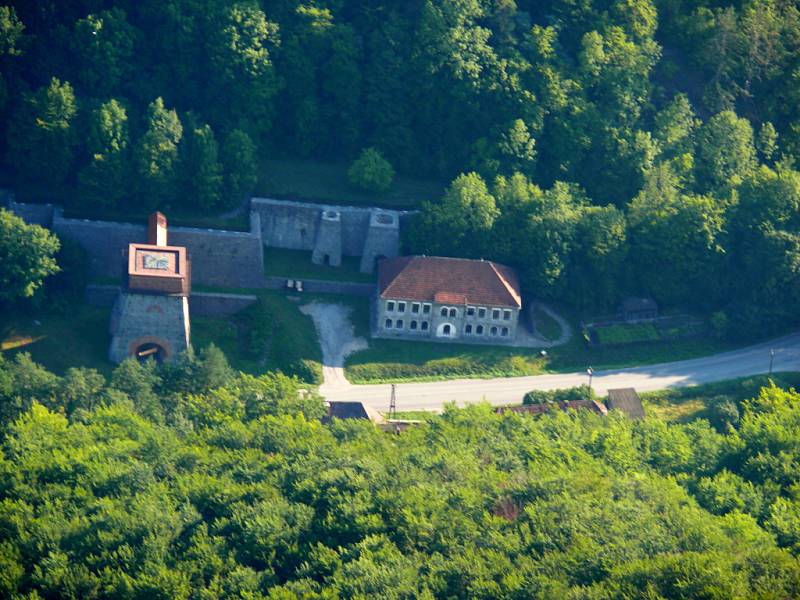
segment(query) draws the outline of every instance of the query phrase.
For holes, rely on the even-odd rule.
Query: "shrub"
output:
[[[351,184],[366,191],[381,192],[388,190],[391,186],[395,173],[391,164],[374,148],[365,148],[358,159],[354,161],[348,171],[348,178]]]
[[[585,384],[580,386],[570,388],[551,390],[531,390],[523,397],[523,404],[540,404],[592,399],[596,399],[595,391]]]
[[[599,327],[594,330],[596,334],[598,343],[604,345],[618,345],[648,341],[655,341],[660,339],[657,329],[651,322],[646,324],[636,324],[616,325],[605,327]]]

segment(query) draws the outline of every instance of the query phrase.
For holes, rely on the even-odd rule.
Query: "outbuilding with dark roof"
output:
[[[608,392],[607,406],[609,410],[620,410],[628,415],[631,419],[639,419],[645,416],[643,405],[640,397],[634,388],[622,388],[620,389],[609,389]]]

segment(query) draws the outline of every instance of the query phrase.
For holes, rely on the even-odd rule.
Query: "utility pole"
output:
[[[389,419],[396,419],[396,384],[391,384],[391,392],[389,412]]]
[[[773,372],[773,368],[775,351],[774,349],[770,349],[770,356],[769,371],[769,375],[771,376]]]
[[[594,372],[593,368],[590,365],[587,370],[587,373],[589,377],[589,400],[591,400],[592,394],[592,380]]]

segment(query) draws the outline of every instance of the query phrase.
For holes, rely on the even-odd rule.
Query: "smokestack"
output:
[[[164,246],[168,246],[167,235],[167,219],[163,213],[157,211],[149,216],[148,225],[148,243],[151,245]]]

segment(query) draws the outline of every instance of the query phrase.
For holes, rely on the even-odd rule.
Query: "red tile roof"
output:
[[[410,300],[451,304],[479,304],[504,307],[521,308],[521,298],[519,281],[514,269],[489,261],[441,257],[408,256],[381,260],[378,269],[379,294],[385,299]]]

